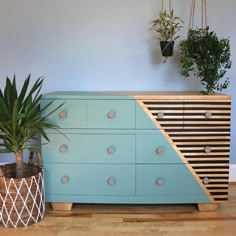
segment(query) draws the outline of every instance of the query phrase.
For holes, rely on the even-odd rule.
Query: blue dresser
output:
[[[63,106],[48,118],[50,122],[60,127],[59,132],[55,130],[46,130],[51,143],[42,146],[42,154],[44,163],[45,175],[46,200],[51,203],[55,209],[66,207],[70,209],[73,203],[118,203],[139,204],[194,203],[198,204],[200,210],[216,210],[218,203],[228,200],[228,192],[229,160],[230,136],[230,97],[222,94],[206,95],[189,92],[55,92],[43,95],[40,107],[45,107],[49,102],[54,101],[51,110],[63,103]]]

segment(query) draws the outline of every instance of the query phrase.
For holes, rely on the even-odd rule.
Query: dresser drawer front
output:
[[[136,163],[167,163],[183,163],[183,162],[174,149],[169,143],[164,136],[160,133],[158,134],[152,134],[136,135]]]
[[[183,127],[183,103],[182,101],[170,100],[139,100],[137,104],[135,105],[137,106],[136,111],[136,128],[139,129],[157,129],[155,128],[162,129],[182,129]]]
[[[51,106],[50,107],[50,111],[54,110],[56,108],[63,103],[62,107],[61,107],[49,116],[48,121],[49,122],[55,125],[59,126],[59,128],[87,128],[87,101],[83,100],[55,100]],[[45,107],[52,100],[41,100],[41,108]]]
[[[97,165],[89,164],[91,165],[83,164],[51,164],[47,163],[45,166],[45,179],[47,180],[45,184],[46,190],[46,194],[84,195],[135,195],[135,169],[134,165]]]
[[[50,143],[43,146],[43,157],[45,162],[77,163],[135,163],[135,135],[122,135],[116,134],[112,135],[108,134],[66,134],[66,137],[60,134],[49,134]]]
[[[122,129],[134,129],[135,127],[135,102],[130,100],[120,101],[122,100],[89,100],[88,103],[88,127],[91,128],[96,128],[103,129],[101,128]]]
[[[136,195],[177,195],[181,196],[188,195],[206,195],[202,189],[195,179],[184,164],[161,164],[157,165],[136,165]]]
[[[218,100],[213,101],[209,100],[202,101],[196,100],[192,100],[194,101],[185,101],[184,104],[184,129],[199,130],[225,129],[229,130],[230,129],[231,103],[230,101]]]

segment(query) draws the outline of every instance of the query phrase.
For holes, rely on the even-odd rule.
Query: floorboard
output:
[[[229,191],[229,201],[225,203],[221,203],[217,212],[199,212],[196,205],[187,204],[177,205],[130,205],[74,204],[71,212],[67,212],[53,211],[48,203],[47,206],[47,213],[44,219],[40,222],[29,227],[14,229],[8,229],[0,227],[0,235],[15,236],[27,236],[31,235],[36,236],[68,236],[129,236],[179,236],[225,236],[236,236],[236,183],[231,183]]]

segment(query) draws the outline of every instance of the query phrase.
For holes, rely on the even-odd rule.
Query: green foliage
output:
[[[174,14],[174,10],[172,9],[169,15],[166,11],[167,10],[165,10],[159,14],[159,18],[155,19],[156,20],[151,21],[152,26],[151,29],[157,32],[160,36],[161,37],[157,37],[162,41],[168,41],[172,39],[173,41],[180,37],[178,36],[177,35],[177,34],[183,26],[184,22],[179,18],[181,17],[175,17]]]
[[[229,39],[223,38],[219,39],[214,31],[210,31],[208,26],[205,30],[200,29],[190,30],[187,39],[180,42],[181,56],[180,60],[181,64],[181,69],[180,73],[182,76],[189,77],[191,73],[200,79],[202,86],[203,84],[204,89],[203,93],[212,93],[216,90],[221,91],[227,88],[229,84],[229,77],[222,81],[221,80],[224,76],[227,70],[231,68],[232,63],[230,59],[230,46]]]
[[[31,151],[38,151],[39,149],[38,145],[31,142],[30,141],[37,138],[40,133],[45,139],[49,141],[48,137],[44,130],[46,128],[57,128],[57,127],[47,122],[46,118],[58,108],[42,117],[40,110],[40,102],[41,96],[40,91],[42,87],[43,82],[43,78],[38,78],[29,91],[30,76],[30,74],[25,80],[19,94],[16,87],[16,82],[15,75],[12,82],[7,76],[6,81],[5,89],[0,91],[0,139],[3,141],[0,144],[0,152],[12,152],[16,154],[24,149],[27,149]],[[51,103],[43,109],[44,111]]]

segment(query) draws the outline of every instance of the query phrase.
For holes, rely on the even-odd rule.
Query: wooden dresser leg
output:
[[[198,204],[198,208],[200,212],[216,212],[218,209],[218,204],[216,203],[208,203],[210,204],[206,203],[207,204],[203,203],[204,204],[200,203],[202,204]]]
[[[53,210],[64,211],[71,211],[72,209],[72,203],[64,203],[58,202],[54,202],[52,203],[51,204],[51,205],[53,209]]]

